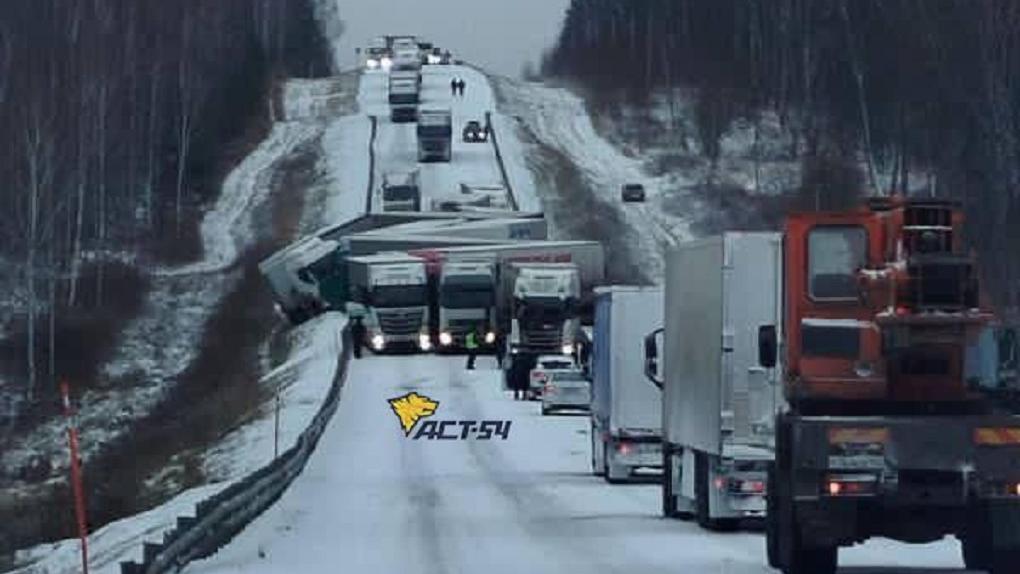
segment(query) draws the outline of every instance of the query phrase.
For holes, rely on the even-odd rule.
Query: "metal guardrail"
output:
[[[342,332],[343,349],[331,387],[320,409],[292,447],[268,464],[222,491],[198,503],[194,517],[178,516],[176,528],[165,534],[162,543],[143,543],[143,563],[125,562],[120,563],[122,574],[158,574],[181,571],[191,561],[210,556],[225,545],[245,527],[276,501],[303,469],[338,406],[351,355],[351,340],[349,328],[345,327]]]
[[[365,208],[365,213],[368,214],[372,213],[372,200],[375,181],[375,172],[376,156],[375,147],[377,135],[378,119],[375,115],[369,116],[371,123],[371,132],[369,144],[369,169]]]
[[[506,169],[502,153],[499,146],[496,132],[492,124],[491,117],[492,115],[490,111],[486,111],[485,117],[486,127],[493,145],[497,162],[504,185],[507,190],[511,207],[515,211],[519,210],[518,203],[509,177]]]

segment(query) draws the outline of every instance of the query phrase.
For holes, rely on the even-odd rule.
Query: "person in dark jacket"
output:
[[[466,83],[464,79],[460,78],[456,81],[458,81],[458,88],[459,96],[462,97],[464,96],[465,86],[466,88]]]
[[[365,328],[361,317],[355,317],[351,329],[351,335],[353,346],[353,354],[354,358],[361,358],[362,354],[362,349],[366,332],[366,328]]]
[[[451,80],[450,84],[451,90],[451,96],[456,96],[459,84],[457,79],[458,78],[454,77]]]

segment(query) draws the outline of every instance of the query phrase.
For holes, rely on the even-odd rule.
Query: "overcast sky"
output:
[[[422,36],[439,46],[450,49],[456,57],[471,61],[497,73],[517,77],[526,61],[538,63],[543,52],[552,46],[558,35],[569,0],[338,0],[340,15],[346,26],[340,47],[344,68],[355,64],[355,47],[364,46],[371,37],[386,34],[413,34]]]

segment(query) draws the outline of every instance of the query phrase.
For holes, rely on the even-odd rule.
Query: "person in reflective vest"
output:
[[[479,347],[477,329],[473,329],[466,334],[465,341],[465,345],[468,355],[466,369],[469,370],[474,370],[478,347]]]

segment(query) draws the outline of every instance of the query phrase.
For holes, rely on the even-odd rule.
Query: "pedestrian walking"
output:
[[[517,355],[510,360],[515,362],[520,361],[520,364],[514,364],[515,376],[511,377],[510,383],[514,392],[514,400],[527,400],[530,384],[530,373],[537,363],[537,356],[528,354],[523,356]]]
[[[366,330],[361,317],[356,317],[351,328],[351,334],[353,346],[353,355],[355,359],[360,359],[362,355],[362,348],[364,341]]]
[[[456,96],[459,84],[458,83],[458,79],[454,76],[451,80],[450,84],[451,90],[451,96]]]
[[[465,341],[465,345],[468,355],[466,367],[467,370],[474,370],[478,347],[479,347],[479,340],[478,329],[473,329],[466,334]]]
[[[466,88],[466,83],[464,79],[459,77],[458,82],[458,86],[459,96],[462,97],[464,96],[465,86]]]

